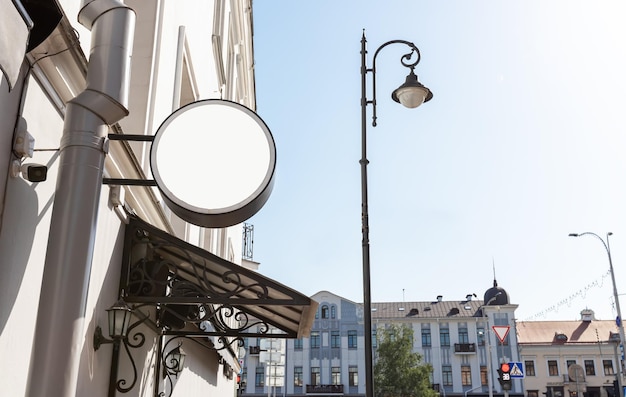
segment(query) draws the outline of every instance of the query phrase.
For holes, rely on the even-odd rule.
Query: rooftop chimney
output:
[[[585,309],[581,311],[581,320],[584,322],[590,322],[596,319],[594,314],[595,314],[593,310],[589,309]]]

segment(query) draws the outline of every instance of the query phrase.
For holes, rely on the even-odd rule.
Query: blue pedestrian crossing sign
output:
[[[510,377],[513,378],[523,379],[525,377],[523,363],[519,362],[511,362],[509,363],[510,369]]]

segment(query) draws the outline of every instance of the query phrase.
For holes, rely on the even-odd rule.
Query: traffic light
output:
[[[237,374],[237,379],[236,377],[237,383],[237,394],[242,395],[245,391],[246,386],[246,382],[244,378],[243,379],[242,374]]]
[[[511,378],[510,373],[510,365],[507,363],[501,363],[499,368],[498,369],[499,378],[499,382],[502,388],[502,390],[507,390],[505,391],[511,390],[512,386]]]

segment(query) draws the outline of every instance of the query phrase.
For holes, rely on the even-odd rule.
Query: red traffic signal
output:
[[[499,369],[498,368],[499,379],[498,379],[501,385],[503,390],[507,390],[507,391],[512,389],[512,385],[510,372],[511,368],[509,364],[510,363],[501,363]]]

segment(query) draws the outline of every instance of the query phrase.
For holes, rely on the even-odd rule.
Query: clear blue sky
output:
[[[433,100],[416,109],[406,109],[392,101],[389,96],[409,72],[398,62],[408,47],[396,44],[383,49],[377,59],[377,128],[368,125],[369,194],[372,294],[373,301],[428,301],[442,294],[446,300],[462,300],[470,292],[481,297],[492,284],[494,264],[498,283],[508,291],[519,320],[578,320],[581,309],[592,308],[600,319],[613,319],[616,313],[607,255],[602,243],[593,237],[571,238],[569,232],[614,233],[610,241],[618,292],[626,294],[626,28],[626,6],[621,1],[474,1],[254,0],[253,5],[257,109],[276,139],[278,158],[274,190],[266,206],[249,221],[255,226],[254,259],[261,263],[260,272],[309,296],[324,289],[362,303],[360,156],[360,39],[364,28],[368,41],[368,66],[377,47],[391,39],[414,41],[423,56],[416,70],[421,82],[434,92]]]

